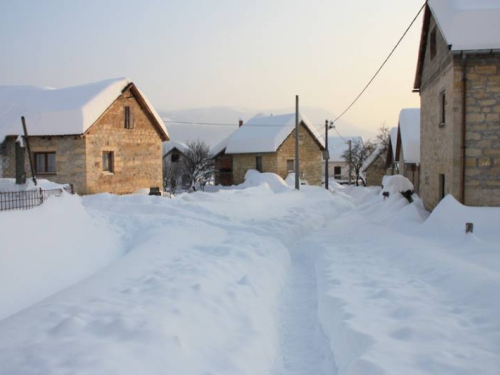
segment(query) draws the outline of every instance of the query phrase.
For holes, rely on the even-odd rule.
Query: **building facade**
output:
[[[450,13],[462,11],[464,23],[461,27],[465,30],[464,35],[471,37],[475,30],[474,25],[467,23],[467,10],[451,8],[443,9],[435,7],[431,1],[426,9],[420,46],[419,61],[414,89],[419,90],[421,101],[421,163],[420,194],[427,209],[433,209],[445,195],[451,194],[464,204],[472,206],[500,206],[500,53],[479,34],[471,38],[472,42],[467,43],[450,31],[448,18]],[[491,49],[484,50],[487,45],[491,45]]]

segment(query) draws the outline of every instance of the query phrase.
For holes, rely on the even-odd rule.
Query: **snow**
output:
[[[176,149],[183,153],[185,153],[188,148],[186,144],[182,142],[170,140],[170,141],[163,142],[163,156],[164,156],[175,148]]]
[[[407,108],[402,110],[401,110],[399,118],[399,129],[401,140],[404,159],[404,163],[416,164],[420,163],[420,108]]]
[[[295,129],[295,113],[272,116],[256,116],[247,121],[244,125],[238,128],[234,133],[230,135],[226,147],[226,154],[253,153],[275,152],[285,140]],[[315,127],[304,115],[300,114],[299,119],[312,134],[321,145],[324,146],[324,142]]]
[[[472,1],[464,0],[429,0],[428,4],[446,40],[452,51],[466,51],[483,50],[500,49],[500,24],[498,21],[500,18],[500,3],[496,0],[476,0]]]
[[[363,137],[349,137],[329,136],[328,138],[329,160],[331,162],[346,162],[343,156],[346,151],[348,151],[348,141],[351,140],[352,144],[359,143],[363,143]]]
[[[383,192],[389,192],[390,194],[394,194],[398,192],[402,193],[408,191],[408,190],[413,191],[414,187],[409,179],[401,175],[395,175],[389,176],[387,175],[383,177],[382,186]]]
[[[465,207],[447,196],[429,216],[417,196],[411,204],[399,193],[384,199],[381,189],[346,186],[332,183],[330,191],[305,185],[297,192],[276,175],[249,171],[243,185],[210,193],[180,194],[172,199],[142,195],[116,196],[105,194],[49,200],[48,204],[31,211],[2,213],[0,231],[19,234],[19,221],[31,234],[26,242],[39,244],[29,255],[19,244],[21,235],[11,236],[21,264],[0,283],[0,300],[9,301],[34,293],[45,280],[30,270],[37,267],[24,259],[33,258],[41,267],[50,266],[49,277],[56,279],[62,264],[71,268],[85,262],[93,264],[98,254],[114,260],[106,267],[99,266],[92,275],[74,284],[60,281],[56,293],[0,321],[0,374],[149,374],[396,375],[468,375],[500,373],[500,254],[498,250],[500,208]],[[80,213],[46,220],[46,226],[59,224],[63,232],[79,236],[70,245],[64,241],[45,242],[51,231],[33,229],[49,214],[40,210]],[[392,191],[405,190],[409,183],[394,175],[383,182]],[[101,239],[85,238],[89,222],[101,229]],[[0,267],[16,259],[15,251],[6,252],[2,246]],[[28,287],[14,294],[12,280],[25,282]],[[475,234],[464,234],[465,222],[475,222]],[[96,241],[100,248],[85,243],[86,252],[79,251],[79,241]],[[56,260],[48,261],[42,257],[46,253]],[[71,258],[76,250],[78,262]]]
[[[57,189],[62,189],[67,188],[70,184],[61,184],[55,183],[45,179],[37,179],[37,185],[36,187],[31,178],[27,177],[25,184],[16,184],[15,179],[11,178],[0,178],[0,192],[12,192],[32,190],[40,188],[44,190]]]
[[[18,211],[0,212],[0,236],[2,240],[0,254],[0,320],[25,308],[32,305],[103,268],[122,255],[117,233],[109,228],[109,224],[101,219],[90,216],[83,206],[80,197],[64,194],[63,196],[50,198],[42,205],[28,211]]]
[[[122,91],[131,81],[126,78],[118,78],[82,85],[57,89],[44,87],[26,86],[0,86],[0,144],[4,141],[6,136],[23,134],[21,116],[25,116],[29,135],[63,135],[82,134],[86,132],[122,92]],[[158,120],[164,131],[168,135],[165,125],[145,96],[142,97],[148,104],[154,117]]]

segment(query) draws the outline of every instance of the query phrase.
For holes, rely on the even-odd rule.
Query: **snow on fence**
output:
[[[0,211],[17,210],[25,210],[40,206],[47,199],[52,196],[60,196],[65,192],[72,194],[74,194],[73,187],[72,185],[68,185],[61,188],[51,189],[45,190],[41,188],[29,190],[10,192],[0,192]]]

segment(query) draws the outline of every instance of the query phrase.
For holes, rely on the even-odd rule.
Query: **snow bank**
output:
[[[275,193],[279,193],[289,191],[292,189],[281,177],[276,174],[272,173],[261,173],[255,170],[248,170],[246,174],[244,183],[239,185],[239,186],[244,188],[261,186],[265,186]]]
[[[448,196],[429,218],[418,198],[411,204],[399,194],[392,195],[385,200],[380,196],[372,196],[357,203],[357,209],[345,213],[329,223],[328,227],[316,235],[318,254],[316,262],[319,299],[319,317],[335,357],[339,375],[462,374],[497,374],[500,369],[500,293],[500,254],[498,250],[500,234],[494,224],[486,225],[488,221],[498,223],[500,209],[487,209],[462,207]],[[482,229],[478,236],[461,233],[465,220],[475,220]],[[409,187],[403,183],[402,189]]]
[[[390,193],[390,195],[398,193],[402,193],[408,191],[408,190],[413,191],[414,187],[410,180],[405,177],[401,175],[394,175],[392,176],[384,176],[382,182],[383,187],[382,192],[386,192]]]
[[[55,293],[103,268],[122,255],[117,237],[112,229],[104,221],[90,216],[83,208],[80,197],[66,195],[51,198],[42,205],[28,211],[9,211],[0,213],[0,301],[0,320]]]

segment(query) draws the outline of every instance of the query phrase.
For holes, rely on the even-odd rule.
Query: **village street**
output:
[[[439,227],[439,220],[429,224],[432,228],[425,230],[426,213],[400,196],[383,201],[378,188],[339,188],[334,192],[306,186],[298,193],[276,177],[263,175],[264,180],[251,186],[210,193],[183,194],[171,200],[162,197],[97,195],[82,198],[70,196],[48,202],[53,220],[72,219],[66,215],[76,201],[92,219],[115,232],[109,235],[119,239],[115,259],[107,266],[100,265],[93,275],[74,284],[58,285],[63,290],[48,297],[34,297],[30,306],[0,321],[0,374],[217,374],[328,375],[419,374],[494,374],[500,365],[497,355],[500,345],[498,314],[500,310],[498,299],[491,298],[500,290],[500,276],[494,269],[500,261],[491,242],[497,235],[488,231],[466,241],[451,254],[449,246],[455,235],[451,229]],[[54,272],[36,280],[40,287],[58,276]],[[55,246],[69,246],[73,238],[62,238]],[[436,239],[431,229],[451,234]],[[482,248],[479,254],[473,254],[468,243]],[[462,307],[473,298],[475,307]],[[33,286],[28,286],[25,293],[33,293]],[[421,239],[412,236],[419,229]]]

